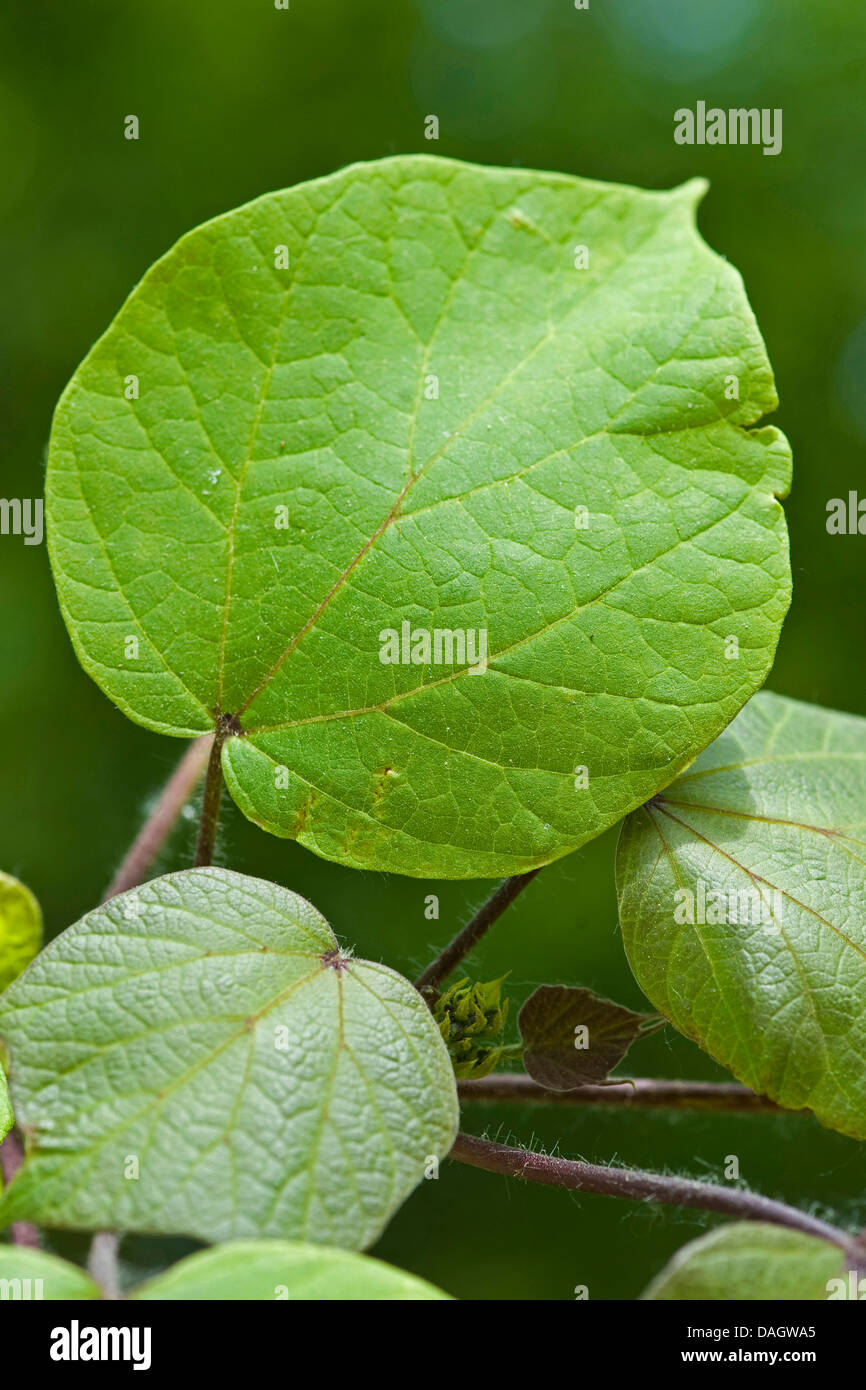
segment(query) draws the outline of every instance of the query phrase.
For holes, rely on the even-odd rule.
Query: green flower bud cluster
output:
[[[500,1039],[508,1014],[510,1001],[500,996],[506,976],[494,981],[470,983],[467,977],[459,980],[440,996],[433,1007],[433,1014],[453,1061],[455,1073],[458,1078],[480,1078],[493,1072],[504,1052]]]

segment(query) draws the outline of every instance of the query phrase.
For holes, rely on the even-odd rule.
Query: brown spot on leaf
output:
[[[373,787],[373,802],[375,806],[381,801],[388,787],[390,781],[399,777],[399,772],[391,767],[387,766],[376,772]]]
[[[311,793],[302,804],[298,810],[296,815],[296,819],[293,831],[294,836],[298,837],[305,828],[309,815],[318,800],[318,793]]]

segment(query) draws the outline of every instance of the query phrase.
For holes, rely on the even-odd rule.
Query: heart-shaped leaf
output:
[[[47,485],[50,552],[63,612],[82,665],[131,718],[170,735],[230,732],[221,753],[229,789],[243,812],[263,827],[349,865],[440,877],[494,876],[527,870],[576,848],[656,792],[727,724],[767,675],[789,598],[787,539],[779,498],[789,486],[789,447],[775,428],[746,429],[777,405],[771,370],[737,272],[702,243],[693,220],[701,182],[662,194],[543,173],[408,156],[362,165],[256,201],[187,234],[144,278],[63,393],[52,430]]]
[[[824,1124],[860,1138],[866,1137],[866,720],[763,693],[755,697],[727,730],[679,780],[625,822],[616,856],[620,911],[627,954],[640,986],[661,1012],[749,1086],[791,1109],[810,1108]]]
[[[765,1223],[739,1223],[721,1227],[683,1247],[641,1297],[650,1300],[780,1301],[803,1300],[826,1300],[833,1291],[832,1282],[843,1277],[843,1253],[839,1248],[817,1237]]]
[[[0,1301],[11,1299],[24,1301],[37,1300],[53,1301],[96,1300],[101,1298],[101,1290],[83,1269],[50,1253],[22,1246],[0,1244]]]
[[[0,1031],[11,1056],[11,1086],[17,1119],[28,1139],[27,1159],[0,1204],[0,1218],[64,1226],[182,1233],[212,1241],[239,1236],[277,1236],[359,1248],[372,1242],[433,1161],[448,1152],[457,1128],[456,1087],[447,1051],[420,994],[390,969],[344,955],[325,920],[305,900],[276,885],[215,868],[168,875],[109,901],[54,940],[0,1001]]]
[[[308,1244],[277,1241],[235,1242],[194,1254],[137,1289],[131,1297],[142,1300],[261,1301],[388,1301],[446,1300],[449,1296],[421,1279],[367,1256]]]
[[[39,950],[42,937],[42,917],[38,902],[28,888],[10,875],[0,872],[0,994],[24,970]]]
[[[564,1091],[603,1082],[624,1056],[653,1016],[637,1013],[597,995],[590,989],[562,986],[540,986],[529,998],[520,1010],[518,1021],[524,1048],[523,1060],[527,1073],[539,1084],[551,1090]]]

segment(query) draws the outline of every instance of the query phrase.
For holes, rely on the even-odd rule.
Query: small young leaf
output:
[[[448,1295],[420,1279],[370,1257],[315,1245],[277,1241],[239,1241],[194,1254],[135,1290],[130,1297],[141,1300],[264,1301],[412,1301],[449,1299]]]
[[[0,1217],[54,1225],[188,1234],[211,1242],[241,1236],[273,1236],[353,1247],[370,1245],[434,1160],[449,1151],[457,1128],[456,1086],[448,1054],[422,997],[395,971],[342,954],[330,927],[308,902],[276,885],[220,869],[201,869],[165,876],[109,901],[55,939],[0,1001],[0,1033],[9,1048],[15,1113],[29,1139],[26,1161],[0,1203]]]
[[[843,1254],[839,1248],[817,1237],[765,1223],[739,1223],[721,1227],[683,1247],[641,1296],[645,1300],[786,1301],[828,1299],[830,1281],[845,1276]]]
[[[0,872],[0,994],[4,991],[25,968],[39,951],[42,937],[42,917],[38,902],[28,888],[10,875]]]
[[[792,1109],[809,1108],[826,1125],[859,1138],[866,1138],[866,720],[763,693],[755,697],[725,733],[676,782],[625,822],[616,856],[620,912],[627,953],[638,982],[657,1009],[753,1089]]]
[[[229,790],[246,816],[270,831],[352,866],[447,878],[517,874],[568,853],[654,794],[720,732],[767,676],[789,598],[788,546],[781,505],[791,472],[788,445],[775,428],[748,429],[777,404],[770,366],[737,272],[703,243],[694,224],[700,181],[664,194],[543,173],[410,155],[357,166],[251,203],[192,231],[149,271],[66,388],[53,422],[47,478],[48,540],[61,606],[81,663],[124,712],[149,728],[184,737],[230,727],[221,755]]]
[[[439,995],[432,1007],[432,1013],[454,1064],[455,1075],[461,1079],[485,1077],[495,1070],[503,1054],[502,1035],[509,1012],[510,1000],[501,996],[505,976],[496,980],[470,983],[468,978],[460,979]]]
[[[539,1084],[548,1089],[562,1091],[602,1082],[622,1059],[651,1016],[635,1013],[586,989],[561,986],[540,986],[520,1009],[518,1021],[524,1045],[524,1063],[527,1073]]]
[[[101,1298],[101,1290],[83,1269],[50,1253],[22,1246],[0,1244],[0,1285],[4,1291],[0,1295],[0,1299],[60,1301],[83,1300],[96,1300]]]

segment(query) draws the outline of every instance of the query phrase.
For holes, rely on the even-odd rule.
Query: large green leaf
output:
[[[42,918],[39,904],[28,888],[10,875],[0,872],[0,994],[24,970],[39,950],[42,937]]]
[[[456,1088],[447,1052],[421,996],[399,974],[342,953],[326,921],[306,901],[276,885],[215,868],[168,875],[108,902],[55,939],[0,1001],[0,1032],[9,1049],[15,1116],[28,1138],[27,1160],[0,1204],[0,1217],[62,1226],[184,1233],[213,1241],[239,1236],[279,1236],[354,1247],[367,1246],[422,1177],[429,1162],[449,1151],[456,1129]]]
[[[0,1244],[0,1302],[9,1299],[25,1301],[38,1301],[98,1300],[102,1291],[84,1270],[61,1258],[41,1250],[21,1246]]]
[[[137,1289],[132,1296],[142,1300],[373,1301],[447,1300],[449,1296],[422,1280],[370,1257],[307,1244],[272,1241],[234,1242],[193,1255]]]
[[[551,861],[592,837],[668,783],[730,720],[767,675],[790,594],[787,540],[780,504],[791,472],[788,445],[775,428],[746,429],[777,405],[768,358],[735,270],[705,246],[694,227],[700,181],[665,194],[541,173],[412,156],[365,164],[258,200],[194,230],[149,271],[66,389],[53,422],[47,484],[50,551],[64,616],[83,665],[117,704],[141,724],[174,735],[199,735],[224,717],[223,766],[234,800],[257,824],[350,865],[445,877],[495,876]],[[419,632],[414,663],[383,664],[387,631],[401,634]],[[473,671],[454,634],[487,635],[487,669]]]
[[[745,1083],[789,1108],[810,1108],[823,1123],[860,1138],[866,1137],[866,720],[763,693],[755,697],[725,733],[678,780],[625,823],[619,844],[617,867],[621,919],[628,957],[639,983],[656,1007]]]
[[[817,1237],[765,1223],[739,1223],[721,1227],[683,1247],[643,1294],[642,1298],[652,1300],[779,1301],[828,1299],[828,1283],[842,1274],[843,1255],[840,1249]]]

